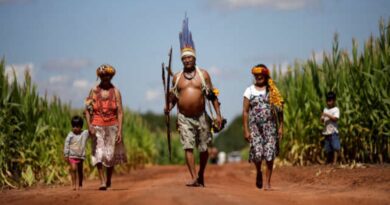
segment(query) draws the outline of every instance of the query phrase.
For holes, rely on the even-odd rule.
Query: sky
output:
[[[350,50],[354,37],[361,46],[370,35],[378,36],[378,23],[381,17],[388,21],[390,17],[390,1],[386,0],[166,0],[162,1],[142,0],[65,0],[0,0],[0,55],[6,59],[6,73],[11,74],[13,68],[19,80],[23,81],[24,70],[28,69],[41,94],[57,95],[66,103],[70,103],[73,108],[81,108],[90,89],[98,83],[95,72],[98,66],[105,63],[113,65],[117,71],[112,83],[121,91],[124,106],[136,112],[148,112],[163,113],[164,96],[161,74],[161,62],[167,63],[169,47],[173,47],[173,57],[172,68],[175,73],[183,69],[180,56],[179,34],[185,14],[187,14],[197,53],[197,65],[210,73],[214,86],[220,90],[221,111],[224,117],[230,121],[236,116],[241,114],[242,107],[243,91],[252,83],[251,66],[262,63],[271,68],[275,65],[285,68],[296,60],[305,60],[314,55],[320,61],[323,52],[330,52],[334,35],[338,32],[341,48]]]

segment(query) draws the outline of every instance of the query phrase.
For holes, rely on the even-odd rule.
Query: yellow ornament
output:
[[[219,95],[219,90],[216,88],[214,88],[213,91],[214,95],[217,96]]]
[[[271,104],[272,104],[280,108],[282,108],[282,106],[284,102],[282,97],[279,91],[276,87],[273,80],[270,78],[268,81],[270,92],[270,100]]]

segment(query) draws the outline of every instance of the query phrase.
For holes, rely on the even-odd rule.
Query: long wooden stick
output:
[[[163,62],[162,65],[162,77],[165,95],[165,105],[167,109],[169,109],[170,99],[170,86],[171,76],[173,76],[172,69],[171,71],[172,53],[172,47],[171,47],[168,55],[169,57],[169,62],[167,67],[165,68],[165,66]],[[166,124],[167,130],[167,139],[168,143],[169,159],[171,162],[171,138],[170,119],[170,113],[168,112],[169,113],[165,113]],[[167,76],[165,81],[165,69],[168,69],[167,70]]]

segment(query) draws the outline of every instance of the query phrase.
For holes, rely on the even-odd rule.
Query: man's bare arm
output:
[[[118,143],[121,142],[122,138],[122,132],[123,116],[123,109],[121,95],[119,90],[117,89],[115,89],[115,93],[117,101],[118,113],[117,112],[118,122],[118,131],[117,135],[118,137],[117,141]]]
[[[220,105],[219,101],[217,97],[215,97],[212,101],[213,106],[216,113],[218,117],[222,119],[221,113],[220,110]],[[211,78],[207,71],[203,70],[202,71],[205,78],[206,84],[207,86],[210,90],[212,92],[214,88],[213,87],[212,83]]]

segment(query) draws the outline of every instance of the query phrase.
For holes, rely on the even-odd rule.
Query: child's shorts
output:
[[[339,151],[340,149],[340,143],[339,134],[335,132],[331,135],[325,135],[325,139],[324,148],[327,153],[335,151]]]
[[[69,158],[69,162],[72,164],[77,164],[83,161],[81,160],[83,159],[73,158]]]

